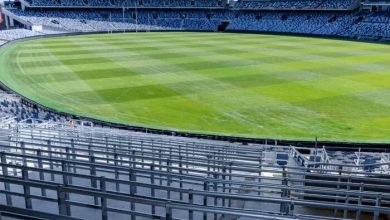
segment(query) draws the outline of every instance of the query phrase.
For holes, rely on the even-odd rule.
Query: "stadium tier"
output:
[[[111,8],[126,7],[135,8],[133,7],[144,8],[224,8],[228,5],[226,0],[128,0],[124,1],[112,0],[73,0],[75,1],[63,0],[54,1],[48,0],[26,0],[30,7],[48,6],[51,7],[55,6],[58,7],[107,7]],[[234,4],[234,8],[239,9],[261,9],[265,10],[270,9],[289,10],[294,9],[303,10],[314,9],[337,10],[348,10],[358,8],[360,1],[358,0],[260,0],[240,0]]]
[[[297,10],[281,11],[257,10],[237,10],[244,4],[251,1],[239,1],[230,9],[179,9],[173,10],[132,8],[110,9],[64,9],[60,10],[51,8],[40,9],[27,7],[23,10],[12,8],[6,9],[6,13],[22,26],[43,26],[43,31],[76,32],[107,31],[130,31],[139,30],[143,31],[160,30],[178,30],[213,31],[222,30],[237,31],[272,32],[334,36],[362,39],[387,41],[390,36],[390,31],[388,25],[390,21],[390,13],[385,11],[376,12],[370,11],[342,10],[321,10],[321,9],[306,11]],[[321,1],[321,5],[328,6],[327,1]],[[264,1],[254,1],[258,4],[265,4]],[[311,1],[301,1],[309,4]],[[348,1],[339,1],[344,4]]]
[[[10,41],[22,38],[36,36],[41,34],[37,33],[36,33],[32,31],[25,29],[17,29],[15,30],[6,30],[0,31],[0,40],[5,41]]]
[[[27,0],[26,2],[32,7],[46,6],[67,7],[108,7],[112,8],[125,7],[153,8],[221,8],[225,7],[227,3],[226,0],[60,0],[56,1],[50,0]]]
[[[266,1],[258,0],[239,0],[233,7],[237,9],[254,10],[262,9],[263,10],[312,10],[316,9],[331,10],[347,10],[356,9],[359,5],[359,0],[264,0]]]
[[[174,220],[293,220],[390,219],[389,90],[389,45],[346,40],[390,41],[390,2],[352,0],[25,0],[5,3],[4,21],[8,29],[0,31],[0,146],[0,219],[65,220],[107,220],[114,219],[149,220],[153,219]],[[318,142],[315,131],[329,139],[323,142]],[[187,130],[164,122],[172,122],[192,128]],[[212,133],[207,126],[225,133]],[[110,33],[139,31],[155,33]],[[312,38],[312,35],[342,40]],[[307,133],[316,141],[307,141]],[[245,34],[236,32],[264,33],[268,34]],[[202,33],[219,31],[232,33]],[[345,140],[360,141],[348,144]]]

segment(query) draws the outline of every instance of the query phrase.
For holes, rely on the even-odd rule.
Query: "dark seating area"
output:
[[[317,9],[326,10],[348,10],[356,8],[358,4],[358,0],[268,0],[264,1],[252,0],[239,0],[234,6],[234,8],[239,9],[262,10],[313,10]]]
[[[127,7],[150,8],[212,8],[222,8],[226,6],[226,0],[55,0],[57,1],[49,0],[26,0],[32,6],[48,6],[53,7],[57,6],[66,7],[111,7],[115,8],[120,7]]]

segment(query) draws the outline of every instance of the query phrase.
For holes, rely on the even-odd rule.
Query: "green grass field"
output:
[[[77,36],[34,40],[12,44],[0,51],[0,80],[12,89],[41,104],[62,111],[119,123],[194,132],[254,137],[313,140],[316,135],[321,140],[368,142],[390,142],[390,45],[386,45],[347,41],[284,36],[219,33],[131,33],[123,34]]]

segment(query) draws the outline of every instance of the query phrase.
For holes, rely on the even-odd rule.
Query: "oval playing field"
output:
[[[370,142],[390,142],[390,45],[375,44],[349,41],[283,36],[223,33],[159,33],[102,34],[30,40],[9,45],[0,51],[0,80],[11,89],[45,106],[66,112],[112,122],[156,128],[205,133],[252,137],[313,140],[316,135],[320,140]]]

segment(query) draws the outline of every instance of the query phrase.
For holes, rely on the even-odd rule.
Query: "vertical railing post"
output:
[[[143,142],[142,140],[140,145],[141,147],[141,160],[142,166],[140,167],[144,168],[144,149],[143,144],[144,146]]]
[[[224,156],[223,158],[221,151],[222,153],[221,149],[218,149],[218,153],[217,156],[218,154],[217,160],[218,158],[218,172],[221,172],[221,166],[220,166],[223,160],[224,160]]]
[[[207,155],[207,176],[208,178],[211,170],[210,165],[211,167],[211,155]]]
[[[337,188],[339,191],[340,187],[341,181],[341,176],[339,175],[337,179]],[[336,217],[338,213],[339,210],[336,208],[334,210],[334,214],[332,214]],[[335,199],[335,203],[337,203],[340,201],[337,199]]]
[[[90,168],[91,184],[92,188],[93,188],[97,189],[97,185],[96,172],[96,168],[95,164],[96,158],[94,156],[90,156],[89,161],[90,159]],[[97,205],[99,204],[99,199],[96,195],[94,198],[94,204]]]
[[[67,162],[63,160],[61,162],[62,174],[63,180],[63,184],[64,186],[68,186],[69,184],[67,172],[68,168]],[[70,215],[70,206],[65,203],[66,204],[65,206],[67,210],[68,215]],[[64,193],[65,200],[69,200],[69,195],[68,193]]]
[[[102,220],[108,220],[107,202],[107,199],[103,196],[100,197],[101,203],[101,208],[102,216]],[[100,180],[100,188],[101,192],[106,192],[106,182],[104,177],[101,177]]]
[[[136,173],[134,169],[129,169],[129,179],[131,183],[130,186],[130,193],[132,196],[136,194],[137,192],[137,187],[134,185],[136,181]]]
[[[26,183],[24,184],[23,185],[24,193],[25,205],[26,209],[32,209],[32,202],[30,196],[30,188]],[[28,175],[28,171],[26,167],[24,165],[22,168],[22,177],[24,181],[28,181],[29,179]]]
[[[63,180],[63,184],[64,186],[68,186],[69,185],[67,173],[67,164],[65,160],[62,160],[61,163],[62,174]]]
[[[216,152],[213,152],[212,160],[213,164],[212,162],[213,166],[213,170],[212,168],[213,172],[216,172],[216,162],[217,164],[216,160],[217,160],[216,156]]]
[[[69,147],[65,147],[66,153],[66,160],[69,161],[70,159],[70,149]],[[71,172],[70,164],[68,162],[67,164],[67,168],[66,172]],[[72,177],[70,176],[68,176],[68,183],[71,184],[72,184]]]
[[[37,160],[38,164],[38,168],[40,169],[39,173],[39,177],[41,181],[44,181],[44,174],[42,170],[43,168],[43,163],[41,158],[42,156],[42,151],[39,149],[36,151],[38,159]],[[43,188],[41,188],[41,192],[42,196],[46,196],[46,190]]]
[[[151,175],[150,173],[151,185],[151,197],[154,198],[155,196],[155,191],[154,187],[155,183],[154,172],[154,164],[151,164],[150,167]],[[155,207],[156,206],[152,205],[152,215],[155,215]]]
[[[179,163],[179,176],[180,174],[179,181],[179,185],[180,189],[183,189],[183,185],[182,176],[183,172],[182,159],[183,159],[181,155],[181,151],[180,150]],[[180,192],[180,201],[184,200],[183,199],[183,194],[181,190]],[[178,148],[181,149],[181,148],[182,147]]]
[[[217,193],[218,191],[218,182],[217,182],[219,178],[219,177],[218,173],[214,173],[213,176],[214,180],[213,187],[215,192]],[[217,207],[218,205],[218,197],[216,196],[214,196],[214,206]],[[214,219],[216,220],[217,218],[217,213],[214,213]]]
[[[0,152],[1,156],[1,163],[3,164],[2,167],[3,176],[8,176],[7,158],[4,152]],[[12,206],[12,196],[7,193],[6,194],[6,203],[8,206]],[[4,182],[4,185],[5,191],[10,192],[10,184]]]
[[[47,148],[49,153],[49,157],[50,159],[54,158],[52,156],[52,151],[51,140],[47,140]],[[53,161],[51,161],[49,162],[50,170],[54,170]],[[54,183],[55,179],[54,173],[51,173],[51,181],[53,181]]]
[[[228,191],[230,195],[232,192],[232,169],[233,163],[232,160],[229,164],[229,189]],[[231,207],[232,203],[232,199],[230,198],[229,197],[228,203],[228,207]]]
[[[117,168],[115,168],[115,179],[117,180],[115,186],[116,184],[116,191],[119,192],[120,192],[120,185],[118,181],[119,179],[119,172]],[[114,153],[114,159],[115,167],[118,167],[118,159],[119,157],[117,153]]]
[[[172,179],[171,174],[171,160],[169,159],[167,159],[166,163],[167,169],[166,167],[167,171],[167,187],[170,187],[171,185],[172,180],[170,179]],[[171,192],[168,188],[167,193],[167,199],[170,199],[171,197]]]
[[[75,150],[75,145],[73,137],[71,140],[71,153],[73,154],[72,159],[75,159],[76,158],[75,153],[76,153]],[[77,169],[74,165],[73,172],[76,173],[77,173]]]
[[[259,182],[258,191],[258,196],[262,195],[261,194],[261,186],[260,186],[262,179],[262,169],[263,155],[263,151],[261,151],[261,153],[259,161],[259,170],[258,175],[259,173],[258,184]]]
[[[166,205],[166,218],[164,219],[168,220],[172,220],[173,219],[172,214],[172,207],[170,203],[170,201],[168,201]]]
[[[64,191],[63,186],[59,186],[57,190],[57,199],[59,211],[59,214],[65,216],[69,216],[70,214],[67,203],[66,199],[67,201],[66,194],[68,194]]]
[[[193,191],[191,188],[188,193],[188,200],[189,204],[193,204],[194,200],[193,199]],[[189,209],[189,220],[193,220],[193,210],[191,209]]]
[[[135,171],[133,169],[129,169],[129,173],[130,187],[130,196],[134,196],[136,193],[136,186],[134,186],[136,180]],[[135,215],[135,202],[131,202],[130,204],[132,213],[131,216],[131,220],[135,220],[136,216]]]
[[[203,188],[204,192],[208,192],[209,190],[209,185],[207,180],[205,180],[203,186]],[[203,200],[203,206],[207,206],[208,204],[208,199],[207,195],[204,195]],[[207,220],[207,212],[205,212],[207,211],[203,212],[203,220]]]
[[[351,180],[351,176],[348,176],[348,178],[347,191],[351,191],[350,190],[351,184],[350,186]],[[343,218],[347,218],[348,216],[348,214],[349,210],[345,209],[344,210]],[[350,195],[347,195],[345,200],[345,204],[348,205],[349,203]]]
[[[136,151],[134,150],[132,150],[132,159],[133,167],[135,170],[137,166],[136,161]]]
[[[26,153],[26,149],[25,144],[23,141],[19,144],[21,144],[21,150],[23,155],[27,154]]]
[[[295,205],[293,199],[290,203],[289,211],[289,215],[292,215],[293,217],[295,210]]]
[[[287,167],[283,166],[283,171],[282,176],[283,174],[282,187],[283,187],[282,189],[281,198],[287,200],[288,198],[289,191],[288,188],[288,180],[286,168]],[[282,202],[280,205],[280,212],[282,213],[286,213],[287,211],[287,202]]]
[[[345,219],[349,218],[348,217],[348,215],[349,209],[345,208],[343,214],[344,212],[343,217]],[[345,202],[346,205],[350,204],[349,203],[349,199],[350,195],[346,195]]]
[[[189,153],[188,144],[187,142],[185,146],[186,157],[187,157],[186,167],[187,171],[186,169],[186,174],[190,173],[189,172],[188,167],[189,169],[189,164],[191,161],[189,157]]]
[[[224,165],[222,169],[222,181],[223,179],[222,189],[223,193],[226,193],[226,171],[227,169],[225,165]],[[225,202],[226,198],[223,198],[222,201],[222,206],[225,207],[226,201]]]
[[[71,138],[70,143],[71,143],[71,147],[74,154],[74,138]]]
[[[159,170],[161,174],[162,168],[162,151],[163,150],[159,149],[159,155],[158,153],[159,157]],[[162,185],[162,177],[164,176],[160,175],[160,179],[159,184]]]
[[[364,184],[362,183],[360,183],[359,192],[358,202],[358,206],[361,206],[362,204],[362,199],[363,201],[362,195]],[[361,218],[361,208],[359,207],[356,214],[356,220],[360,220]]]
[[[377,194],[376,199],[375,209],[374,214],[374,218],[372,219],[377,220],[379,219],[379,215],[380,215],[379,209],[381,206],[381,194]]]

